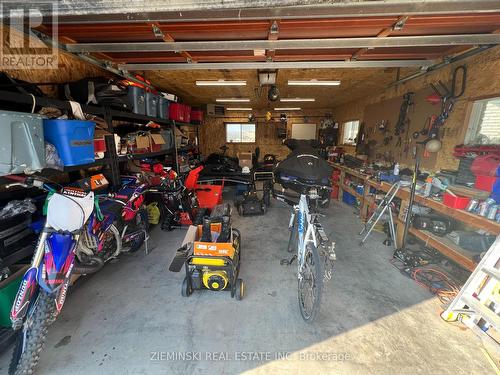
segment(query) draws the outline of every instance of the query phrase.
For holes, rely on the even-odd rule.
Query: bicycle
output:
[[[295,248],[297,252],[291,259],[283,259],[280,263],[284,265],[290,265],[297,259],[298,295],[299,307],[303,319],[309,323],[314,321],[320,309],[324,282],[332,279],[333,264],[336,259],[335,248],[335,243],[329,241],[318,218],[323,215],[318,211],[318,207],[326,203],[324,196],[317,191],[327,191],[331,188],[325,186],[311,185],[297,182],[303,187],[302,192],[294,195],[294,199],[300,194],[298,202],[283,194],[274,194],[277,199],[293,206],[291,213],[289,224],[290,235],[288,243],[288,252],[293,252]]]

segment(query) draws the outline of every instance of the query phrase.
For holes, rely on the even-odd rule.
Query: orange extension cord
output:
[[[447,275],[441,271],[434,268],[418,267],[411,270],[411,276],[417,284],[427,289],[432,293],[437,295],[442,304],[446,304],[450,303],[458,293],[460,289],[459,285]]]

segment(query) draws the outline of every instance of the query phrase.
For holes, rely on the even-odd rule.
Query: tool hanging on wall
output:
[[[437,94],[440,98],[441,106],[441,112],[436,120],[436,126],[440,127],[443,126],[452,110],[457,99],[463,95],[466,89],[467,69],[465,65],[454,68],[451,80],[451,87],[446,86],[440,79],[437,85],[431,83],[431,86],[435,93],[435,95],[431,95],[425,99],[432,104],[437,104],[435,99]],[[458,86],[457,84],[460,80],[460,91],[458,91]]]
[[[396,124],[395,131],[395,135],[399,135],[403,133],[408,125],[409,127],[409,121],[408,116],[409,108],[414,104],[413,100],[414,92],[408,92],[403,95],[403,101],[400,108],[399,118]]]

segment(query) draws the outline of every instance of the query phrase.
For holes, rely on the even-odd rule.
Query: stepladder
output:
[[[500,234],[495,241],[482,258],[472,273],[455,298],[441,315],[442,318],[447,321],[453,321],[460,320],[475,333],[480,337],[484,344],[500,355],[499,335],[500,321],[499,312],[500,314]]]
[[[363,236],[359,244],[362,246],[365,242],[377,224],[384,216],[384,214],[387,214],[388,218],[387,220],[389,224],[389,234],[396,249],[397,249],[396,241],[394,220],[393,212],[394,206],[393,201],[397,194],[401,186],[401,182],[395,182],[387,192],[365,224],[359,235]]]

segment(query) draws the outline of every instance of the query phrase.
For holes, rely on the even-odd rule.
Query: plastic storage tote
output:
[[[185,120],[185,114],[184,105],[183,105],[179,103],[170,103],[169,108],[169,116],[170,120],[182,122],[186,121]]]
[[[174,146],[174,142],[173,133],[171,129],[162,129],[160,133],[162,136],[165,142],[162,146],[161,149],[164,150],[169,150],[173,148]]]
[[[169,101],[165,98],[160,96],[159,98],[158,107],[158,116],[159,118],[168,120],[169,118]]]
[[[146,92],[146,97],[145,95],[146,101],[146,114],[147,116],[156,117],[158,116],[158,103],[159,97],[155,94],[151,92]]]
[[[95,162],[94,155],[94,139],[95,123],[90,121],[72,120],[44,120],[43,123],[45,138],[48,142],[52,143],[56,148],[64,166],[73,166],[91,163]]]
[[[0,127],[2,130],[2,136],[0,140],[0,175],[4,175],[20,173],[27,171],[38,171],[44,168],[46,164],[43,124],[43,116],[18,112],[4,111],[0,111]]]
[[[128,99],[133,113],[144,115],[146,114],[146,107],[145,98],[146,94],[144,88],[136,86],[129,86],[127,96],[128,94]]]
[[[191,108],[191,123],[196,124],[202,124],[203,120],[203,112],[201,109],[197,108],[193,108],[192,110]]]

